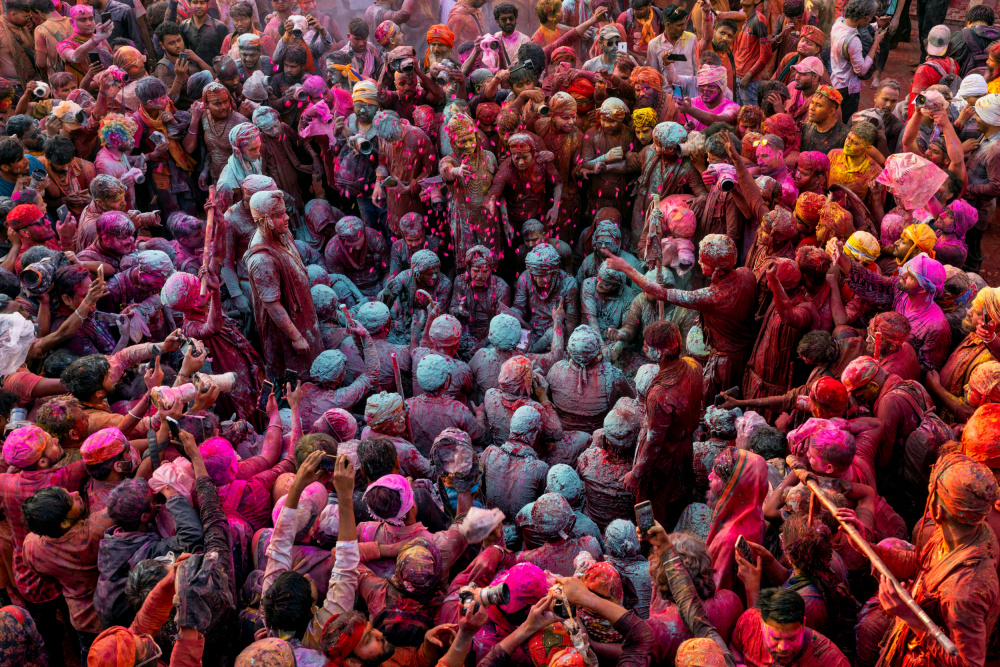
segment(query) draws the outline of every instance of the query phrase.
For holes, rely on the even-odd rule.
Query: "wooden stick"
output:
[[[650,213],[653,239],[657,246],[654,251],[656,259],[657,279],[657,284],[662,284],[663,263],[662,250],[662,214],[659,209],[660,196],[654,194],[651,201],[652,209]],[[658,300],[658,321],[665,321],[665,302]],[[649,254],[648,246],[645,254]]]
[[[849,536],[860,551],[871,560],[873,566],[888,579],[902,600],[919,619],[927,632],[932,635],[949,655],[955,656],[959,653],[957,647],[933,621],[902,585],[867,542],[858,532],[854,526],[839,519],[836,514],[837,508],[820,488],[812,474],[806,473],[800,468],[794,469],[800,480],[811,490],[814,496],[837,520],[841,527]]]
[[[340,307],[345,317],[346,322],[349,327],[353,327],[357,325],[350,314],[346,304],[341,304]],[[398,362],[396,365],[398,368]]]
[[[405,406],[405,396],[403,392],[403,386],[401,373],[396,353],[392,353],[392,362],[397,392],[403,400]],[[412,429],[409,422],[409,418],[408,415],[404,417],[406,423],[409,440],[412,444],[413,440]]]
[[[215,200],[216,190],[214,185],[209,187],[209,200],[213,203],[207,212],[205,235],[205,243],[203,253],[203,266],[207,266],[206,272],[211,269],[210,265],[214,243],[214,224]],[[201,283],[200,295],[204,297],[207,293],[207,272]]]

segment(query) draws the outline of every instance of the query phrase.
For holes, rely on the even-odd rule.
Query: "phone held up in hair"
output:
[[[634,506],[636,520],[636,524],[640,531],[641,535],[645,538],[650,530],[654,525],[655,521],[650,501],[644,501]]]
[[[262,385],[262,387],[258,402],[258,410],[266,413],[268,400],[274,389],[274,385],[272,382],[265,380]]]
[[[735,546],[736,549],[743,558],[752,564],[756,563],[756,556],[745,537],[741,535],[737,538]]]

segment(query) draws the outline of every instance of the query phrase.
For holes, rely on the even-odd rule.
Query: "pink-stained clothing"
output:
[[[549,465],[540,459],[533,448],[525,444],[514,442],[507,442],[500,446],[495,445],[486,449],[481,458],[484,473],[481,488],[487,506],[500,508],[504,513],[507,521],[512,523],[520,509],[544,493]],[[517,480],[517,484],[512,484],[510,480]]]
[[[384,279],[388,272],[390,255],[390,248],[382,235],[372,228],[365,228],[366,243],[359,256],[355,256],[338,237],[331,238],[324,251],[324,262],[328,271],[344,275],[367,297],[375,297],[382,288]]]
[[[93,515],[105,509],[108,497],[118,483],[117,481],[105,481],[89,478],[85,484],[85,488],[88,505],[88,511]]]
[[[573,576],[575,571],[574,560],[581,551],[586,551],[599,560],[603,551],[597,539],[588,535],[583,535],[544,544],[536,549],[521,551],[516,554],[517,562],[526,562],[535,564],[540,568],[560,576]]]
[[[393,393],[397,391],[392,359],[394,353],[403,379],[404,387],[412,369],[410,350],[407,345],[398,345],[383,339],[373,339],[373,346],[379,361],[379,373],[376,391],[381,390]],[[354,340],[353,336],[346,336],[338,348],[347,358],[345,382],[351,382],[356,378],[364,374],[366,367],[366,363]]]
[[[371,521],[358,524],[359,547],[362,559],[369,570],[379,576],[387,578],[393,575],[396,558],[378,558],[378,545],[392,545],[407,542],[417,537],[423,537],[433,542],[440,549],[442,571],[447,572],[462,555],[468,546],[468,542],[459,532],[457,524],[448,530],[432,533],[420,522],[403,526],[396,526],[380,521]]]
[[[549,384],[552,402],[564,428],[568,430],[578,430],[590,433],[603,426],[604,418],[621,397],[635,397],[634,389],[619,368],[606,361],[600,361],[586,369],[570,359],[564,359],[553,365],[546,377]]]
[[[704,111],[719,115],[726,116],[727,120],[730,124],[735,125],[740,106],[738,103],[724,97],[720,98],[720,102],[713,108],[709,108],[700,96],[691,100],[692,106]],[[693,117],[689,117],[691,130],[701,131],[708,127]]]
[[[413,349],[411,353],[411,366],[413,370],[412,387],[412,393],[413,397],[424,395],[424,391],[420,388],[416,378],[416,370],[419,366],[420,361],[428,355],[435,354],[444,358],[446,363],[451,367],[449,387],[444,391],[444,395],[463,402],[467,401],[467,396],[471,394],[474,387],[471,370],[465,362],[453,357],[448,356],[437,350],[421,346]]]
[[[457,593],[464,585],[472,585],[480,587],[488,586],[497,573],[508,569],[516,564],[516,555],[501,544],[493,545],[483,550],[464,570],[450,581],[444,602],[435,620],[438,623],[457,623],[462,613],[462,606]]]
[[[65,534],[57,538],[46,537],[31,533],[26,537],[22,547],[23,562],[41,576],[57,582],[67,603],[73,628],[80,632],[99,633],[104,628],[98,619],[93,600],[99,574],[97,567],[98,550],[105,531],[114,524],[105,511],[91,515],[85,520],[76,522]]]
[[[652,656],[654,664],[673,665],[679,645],[691,637],[677,605],[670,601],[664,600],[655,593],[649,607],[650,612],[648,622],[655,639]],[[744,610],[744,605],[738,596],[730,590],[719,590],[711,597],[701,601],[707,619],[715,628],[724,641],[728,642],[737,623]]]
[[[131,168],[131,164],[125,164],[128,160],[128,156],[117,157],[110,151],[106,147],[102,147],[98,152],[94,161],[94,165],[98,174],[104,174],[112,176],[120,180],[125,173]],[[136,208],[135,191],[135,183],[125,185],[126,188],[125,199],[128,211]],[[96,206],[96,202],[92,201],[84,210],[92,206]]]
[[[174,604],[175,584],[173,572],[160,580],[146,598],[128,630],[135,635],[148,635],[155,636],[174,613]],[[205,638],[198,632],[194,638],[188,638],[183,635],[176,641],[172,649],[169,667],[202,667]],[[166,665],[161,660],[158,665]]]
[[[739,618],[729,644],[743,656],[743,664],[747,667],[771,667],[775,664],[763,638],[762,622],[759,610],[754,608],[748,610]],[[832,641],[816,631],[807,628],[802,651],[796,659],[790,662],[784,663],[784,667],[850,667],[850,663]]]
[[[486,432],[485,427],[477,419],[475,414],[464,404],[445,395],[432,395],[423,394],[406,400],[409,411],[411,428],[413,433],[414,445],[424,456],[429,456],[435,438],[446,428],[457,428],[467,433],[475,444],[481,442]]]
[[[765,528],[762,506],[768,492],[768,469],[766,461],[760,456],[747,450],[739,450],[735,468],[714,509],[707,542],[709,554],[712,558],[717,589],[734,589],[739,581],[736,575],[735,546],[738,537],[742,536],[751,542],[761,544]]]
[[[271,468],[254,476],[248,480],[237,480],[220,488],[219,495],[227,514],[234,514],[245,520],[252,528],[254,532],[270,524],[273,505],[271,490],[281,473],[295,473],[295,463],[293,458],[284,458]]]
[[[418,478],[435,479],[433,466],[427,459],[413,444],[403,438],[396,436],[387,436],[392,440],[395,447],[401,472],[404,476]],[[362,430],[359,439],[362,440],[374,432],[366,425]]]
[[[500,388],[488,390],[484,399],[483,408],[485,412],[489,440],[498,447],[507,441],[509,434],[510,421],[515,411],[520,407],[527,406],[535,408],[542,417],[542,428],[541,437],[553,440],[560,440],[564,435],[560,420],[551,402],[547,402],[544,406],[538,402],[528,397],[518,397],[506,394]]]
[[[631,471],[634,458],[631,452],[621,456],[617,453],[606,450],[598,444],[598,432],[603,443],[603,430],[594,433],[594,443],[580,455],[576,463],[576,469],[585,485],[588,513],[602,531],[615,519],[628,518],[634,510],[635,500],[634,494],[626,489],[622,482],[626,474]]]

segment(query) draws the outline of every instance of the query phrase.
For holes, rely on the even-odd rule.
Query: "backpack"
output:
[[[963,78],[972,72],[972,70],[983,68],[988,70],[987,62],[989,54],[986,48],[980,42],[971,28],[966,28],[961,31],[963,40],[968,50],[969,54],[961,65],[959,74]]]
[[[851,67],[850,62],[850,57],[848,51],[849,44],[856,36],[862,44],[862,50],[865,51],[865,41],[861,36],[858,29],[854,29],[846,39],[842,43],[841,56],[848,62],[848,66]],[[868,80],[873,76],[876,70],[874,58],[872,64],[864,74],[858,76],[859,80]]]
[[[938,60],[932,60],[924,63],[932,68],[940,75],[939,84],[948,86],[953,96],[957,95],[958,90],[961,84],[961,79],[957,76],[958,72],[957,62],[955,72],[948,71],[950,67],[946,70]],[[949,58],[950,62],[955,62],[954,60]]]
[[[929,409],[922,408],[905,383],[893,392],[903,397],[921,417],[921,422],[906,438],[903,456],[903,481],[912,488],[927,489],[931,467],[937,459],[939,447],[953,438],[951,430],[935,413],[933,403]]]

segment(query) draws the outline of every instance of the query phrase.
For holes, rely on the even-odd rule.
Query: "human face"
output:
[[[399,72],[394,73],[394,79],[397,91],[403,98],[410,97],[416,94],[416,87],[415,76],[410,74]]]
[[[72,309],[76,309],[81,305],[89,290],[92,280],[89,276],[73,288],[72,294],[66,294],[62,295],[63,302]]]
[[[684,33],[687,21],[686,19],[666,24],[666,30],[669,41],[674,42],[678,40]]]
[[[472,286],[478,288],[484,288],[488,285],[491,274],[490,266],[482,262],[477,262],[470,265],[468,269],[469,275],[469,281]]]
[[[126,201],[125,194],[123,191],[122,193],[113,195],[112,197],[105,199],[99,200],[99,204],[103,210],[108,211],[116,210],[125,212],[126,208]]]
[[[158,98],[151,99],[144,106],[148,111],[151,110],[160,111],[166,108],[170,101],[169,95],[165,95]]]
[[[354,110],[357,115],[359,121],[363,123],[371,123],[379,108],[377,104],[366,104],[359,101],[354,103]]]
[[[939,167],[945,168],[948,161],[946,153],[936,144],[930,144],[925,151],[925,157],[934,164]],[[845,147],[845,153],[846,151],[846,145]]]
[[[826,121],[836,113],[837,106],[829,98],[824,95],[814,94],[810,101],[807,113],[808,121],[815,123],[821,123]]]
[[[716,28],[713,37],[713,45],[718,52],[725,53],[731,49],[732,43],[735,35],[731,28],[727,26],[720,26]]]
[[[636,98],[636,108],[651,107],[655,104],[658,91],[654,88],[639,82],[634,82],[633,87]]]
[[[439,273],[438,269],[434,267],[428,267],[416,274],[416,280],[418,284],[426,288],[432,289],[436,287],[438,281]]]
[[[46,461],[39,460],[40,467],[51,467],[58,463],[64,456],[64,451],[62,446],[54,438],[44,451],[42,458]]]
[[[563,133],[569,133],[575,125],[576,115],[572,111],[567,109],[560,113],[551,116],[553,124],[558,132]],[[651,135],[652,128],[650,128],[650,137]],[[648,139],[647,141],[643,143],[648,143]]]
[[[883,87],[876,95],[874,99],[874,108],[886,119],[892,112],[899,100],[900,95],[899,91],[889,87]]]
[[[653,126],[634,127],[635,136],[642,146],[648,146],[652,140]],[[662,148],[657,144],[654,148],[657,154],[662,154]]]
[[[553,273],[547,273],[543,274],[531,274],[532,280],[537,290],[543,298],[547,296],[553,284]]]
[[[75,19],[74,24],[75,31],[82,36],[89,37],[93,35],[96,27],[93,15],[89,13],[85,13]]]
[[[22,156],[22,158],[16,162],[6,165],[2,168],[9,171],[13,175],[17,176],[27,174],[29,170],[29,163],[26,156]]]
[[[902,261],[907,258],[914,246],[914,243],[909,239],[905,237],[901,237],[892,245],[892,252],[894,257],[898,260]]]
[[[423,248],[426,236],[422,228],[410,233],[404,233],[404,241],[412,253],[420,250]]]
[[[813,41],[805,37],[801,37],[798,42],[796,47],[797,53],[805,57],[812,56],[817,56],[820,52],[820,46]]]
[[[636,18],[640,20],[644,21],[648,19],[651,13],[651,5],[646,6],[638,9],[633,9],[633,13]]]
[[[368,624],[359,644],[353,651],[353,655],[361,661],[364,667],[374,667],[382,664],[391,658],[397,648],[387,641],[382,633],[370,624]]]
[[[506,13],[500,15],[496,20],[497,23],[504,35],[508,36],[514,33],[516,26],[517,16],[512,13]]]
[[[65,174],[69,171],[72,161],[65,163],[57,163],[51,160],[49,162],[49,166],[52,171],[58,174]]]
[[[20,235],[34,243],[41,244],[55,237],[55,233],[50,225],[44,217],[41,220],[20,230]]]
[[[863,156],[870,146],[867,142],[861,139],[852,132],[849,132],[848,136],[845,141],[844,148],[844,154],[850,157],[859,157]]]
[[[286,62],[284,68],[285,73],[287,78],[293,81],[297,81],[302,76],[304,69],[304,65],[297,63]]]
[[[5,14],[8,22],[16,26],[21,27],[28,25],[31,20],[31,16],[30,12],[13,9],[8,9]]]
[[[298,4],[300,11],[303,15],[315,15],[317,8],[317,2],[314,0],[298,0]]]
[[[725,488],[725,482],[712,470],[709,474],[709,487],[714,497],[719,498],[722,494]]]
[[[452,48],[443,43],[435,41],[429,43],[428,47],[430,54],[430,61],[439,62],[451,56]]]
[[[818,86],[819,78],[814,72],[795,72],[795,89],[802,91],[813,90]]]
[[[236,16],[230,15],[234,25],[235,32],[238,34],[248,34],[252,32],[252,17]]]
[[[130,253],[134,248],[134,243],[135,239],[131,236],[127,237],[121,237],[105,236],[102,240],[105,249],[119,255],[124,255]]]
[[[698,85],[699,94],[705,104],[711,107],[715,105],[718,102],[722,95],[722,91],[718,85],[714,84],[708,84],[706,85]]]
[[[816,173],[813,169],[799,165],[796,170],[794,177],[795,183],[801,192],[802,191],[810,190],[813,186],[816,175]]]
[[[159,274],[149,273],[144,273],[139,271],[138,282],[139,286],[148,291],[159,293],[166,281],[166,277]]]
[[[29,150],[41,150],[44,145],[44,138],[43,138],[40,130],[36,124],[34,127],[21,138],[21,142],[24,147]]]
[[[793,663],[802,651],[805,637],[804,627],[803,623],[780,623],[770,620],[762,625],[764,644],[776,664],[785,665]]]
[[[349,33],[349,41],[352,52],[356,54],[362,54],[366,51],[367,38],[359,37]]]
[[[261,159],[261,150],[262,142],[259,136],[251,139],[244,152],[244,156],[247,160],[254,161]]]
[[[245,68],[249,71],[255,70],[258,66],[261,53],[259,49],[253,48],[248,49],[239,49],[240,58]]]
[[[757,160],[758,164],[765,173],[773,173],[781,170],[784,166],[783,155],[781,151],[767,144],[761,144],[757,149]]]
[[[679,148],[676,144],[663,145],[658,142],[660,141],[654,141],[654,151],[662,158],[667,161],[675,161],[679,156]]]
[[[54,87],[52,90],[53,97],[57,99],[64,100],[67,98],[74,88],[74,86],[71,82],[62,86]]]
[[[544,239],[544,235],[533,231],[524,234],[523,237],[525,245],[529,251],[541,243]]]
[[[609,59],[614,60],[617,58],[617,50],[620,39],[617,37],[612,37],[601,40],[601,44],[604,55]]]
[[[199,18],[203,18],[207,15],[209,2],[206,0],[192,0],[190,4],[194,15]]]
[[[512,160],[516,168],[521,171],[527,170],[533,162],[533,153],[531,149],[523,145],[519,145],[516,147],[512,147]]]
[[[282,235],[288,233],[290,220],[287,212],[283,209],[275,215],[270,217],[270,225],[273,232],[278,235]]]
[[[821,457],[812,444],[810,444],[807,449],[807,458],[810,469],[814,472],[825,474],[829,474],[835,472],[834,468]]]
[[[924,289],[910,271],[907,271],[900,279],[899,284],[900,290],[909,295],[915,295],[923,292]]]
[[[208,100],[206,105],[210,114],[214,120],[219,121],[227,119],[231,113],[231,107],[228,96],[224,97],[220,95],[212,95],[207,98]]]
[[[606,134],[611,135],[618,134],[622,125],[622,121],[600,113],[600,122],[602,131]]]
[[[469,133],[455,140],[452,145],[456,153],[466,156],[471,156],[475,151],[477,140],[475,134]]]
[[[511,90],[515,95],[519,95],[523,92],[527,90],[531,90],[535,89],[534,82],[529,78],[516,83],[511,84]]]
[[[602,249],[605,249],[613,253],[617,253],[619,249],[619,245],[612,236],[606,234],[602,234],[594,237],[593,244],[595,251]]]
[[[166,53],[171,56],[175,57],[184,51],[185,46],[183,38],[181,35],[165,35],[161,42],[162,45]]]

